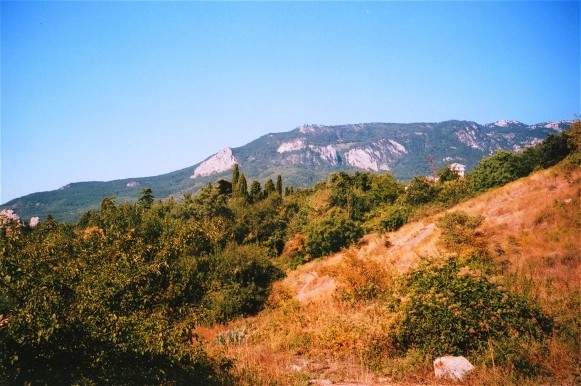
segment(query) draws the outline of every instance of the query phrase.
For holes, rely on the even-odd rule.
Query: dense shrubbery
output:
[[[351,244],[359,240],[363,234],[361,226],[349,218],[345,213],[338,209],[329,212],[324,218],[309,225],[306,232],[307,241],[306,242],[306,251],[311,257],[316,258],[336,252],[342,248]]]
[[[401,295],[404,299],[400,309],[400,318],[397,324],[395,340],[397,347],[403,350],[415,348],[435,356],[460,354],[465,356],[471,351],[482,351],[490,349],[489,342],[507,342],[514,338],[525,336],[533,340],[542,341],[552,329],[552,321],[534,305],[529,303],[523,298],[510,293],[492,282],[480,271],[460,262],[457,258],[451,257],[445,261],[439,262],[425,260],[415,269],[405,276],[401,289]],[[501,358],[500,352],[496,355]]]
[[[149,196],[152,192],[144,192],[144,199],[135,204],[117,204],[110,198],[104,200],[100,211],[87,213],[76,226],[59,224],[49,218],[33,230],[2,228],[0,238],[2,264],[0,268],[0,291],[3,301],[2,314],[8,317],[1,327],[0,346],[3,381],[21,383],[41,381],[51,383],[149,383],[172,382],[191,384],[212,384],[228,367],[228,360],[208,358],[190,331],[198,324],[219,322],[258,311],[266,299],[270,284],[282,275],[270,262],[267,249],[253,244],[244,245],[232,244],[233,216],[225,202],[209,187],[199,195],[187,198],[179,205],[172,201],[154,204]]]
[[[533,171],[539,169],[547,168],[556,164],[570,154],[575,150],[574,145],[571,140],[571,134],[578,123],[574,123],[572,127],[571,133],[565,132],[558,135],[551,134],[543,141],[537,145],[526,149],[520,153],[514,153],[503,150],[497,152],[490,157],[484,158],[474,169],[469,176],[471,189],[476,193],[482,192],[494,187],[500,186],[517,179],[528,175]]]

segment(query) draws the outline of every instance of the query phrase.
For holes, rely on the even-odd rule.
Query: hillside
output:
[[[418,264],[421,256],[437,260],[450,253],[439,239],[442,233],[436,220],[446,213],[460,211],[485,217],[476,234],[498,268],[496,280],[511,290],[538,300],[542,308],[555,317],[556,322],[576,326],[578,338],[581,309],[579,302],[581,250],[581,172],[552,168],[508,184],[462,203],[446,211],[406,225],[397,231],[385,234],[369,234],[355,247],[301,266],[275,285],[269,308],[258,315],[222,327],[198,330],[208,341],[211,349],[234,357],[238,370],[250,384],[326,384],[349,385],[443,384],[434,378],[430,361],[413,351],[402,358],[390,356],[388,331],[393,331],[394,315],[386,302],[380,299],[364,302],[345,302],[345,296],[354,286],[365,287],[366,283],[386,281],[386,286]],[[542,363],[553,376],[541,383],[567,385],[578,382],[579,367],[575,349],[568,348],[555,336]],[[512,382],[507,369],[493,367],[479,368],[468,384],[504,384]],[[241,339],[230,339],[236,333]],[[385,273],[379,278],[378,269]]]
[[[441,355],[466,355],[478,370],[472,379],[479,384],[573,383],[579,326],[579,202],[581,127],[578,121],[569,129],[519,153],[499,152],[482,159],[464,179],[450,168],[441,168],[436,179],[416,177],[406,187],[389,173],[339,172],[307,189],[284,189],[283,180],[247,183],[243,170],[234,165],[231,180],[209,185],[180,200],[155,200],[150,190],[144,190],[134,204],[106,197],[97,210],[86,212],[74,226],[48,218],[29,226],[8,210],[0,214],[0,383],[98,384],[279,385],[352,381],[374,383],[431,382],[431,361]]]
[[[570,127],[571,121],[552,122],[528,125],[515,121],[504,120],[484,125],[469,121],[453,121],[435,123],[370,123],[333,126],[303,125],[291,131],[265,135],[239,148],[225,148],[200,163],[171,173],[150,177],[130,178],[106,182],[74,182],[54,191],[34,193],[5,203],[0,209],[11,209],[27,220],[34,216],[44,217],[51,215],[61,221],[76,222],[85,211],[98,208],[104,197],[116,196],[119,201],[135,202],[143,188],[149,187],[159,199],[196,192],[209,182],[214,182],[221,178],[229,178],[233,163],[239,163],[249,181],[256,179],[261,181],[281,175],[287,184],[299,188],[306,187],[325,179],[330,173],[342,171],[390,172],[398,181],[409,181],[414,175],[432,175],[427,159],[432,159],[437,168],[449,163],[461,163],[471,170],[483,156],[487,156],[500,149],[514,151],[536,144],[552,133],[558,133]]]

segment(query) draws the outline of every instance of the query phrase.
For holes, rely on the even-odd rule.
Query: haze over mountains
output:
[[[173,172],[157,176],[125,179],[105,182],[82,182],[72,183],[53,191],[35,193],[15,199],[1,206],[0,209],[12,209],[25,219],[35,216],[45,217],[49,214],[60,220],[75,221],[87,210],[98,208],[104,197],[115,196],[119,202],[135,200],[143,187],[150,187],[158,199],[196,191],[209,182],[214,182],[220,178],[230,178],[232,166],[237,162],[249,181],[255,179],[262,181],[282,174],[284,186],[305,187],[325,178],[330,173],[340,171],[356,171],[391,172],[397,180],[407,181],[416,175],[432,174],[427,159],[433,159],[437,169],[446,164],[457,163],[466,165],[468,171],[483,158],[501,149],[516,151],[542,141],[547,135],[568,129],[573,121],[547,122],[529,125],[517,121],[503,120],[483,125],[470,121],[454,120],[436,123],[369,123],[340,125],[336,126],[304,125],[287,132],[267,134],[241,147],[235,148],[226,147],[198,164]]]

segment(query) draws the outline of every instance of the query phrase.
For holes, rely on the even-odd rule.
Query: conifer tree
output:
[[[236,186],[235,191],[235,195],[236,197],[240,197],[246,199],[248,199],[248,188],[246,178],[244,174],[245,173],[240,173]]]
[[[232,190],[235,194],[236,193],[237,187],[237,185],[239,181],[240,173],[239,169],[239,165],[236,163],[233,168],[232,175],[232,182],[231,180],[232,186]]]
[[[154,201],[154,196],[151,188],[145,188],[140,191],[141,196],[138,200],[139,205],[147,209],[151,207]]]
[[[274,181],[273,183],[272,179],[268,179],[265,183],[264,189],[265,195],[266,196],[267,196],[274,192],[276,188],[275,189]]]
[[[259,181],[255,180],[253,180],[251,184],[250,191],[250,198],[253,203],[260,201],[262,198],[262,189]]]
[[[282,176],[280,175],[277,176],[276,186],[276,190],[279,195],[282,196],[283,191],[282,186]]]

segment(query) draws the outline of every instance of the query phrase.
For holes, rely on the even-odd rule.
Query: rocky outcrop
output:
[[[437,358],[433,363],[436,378],[454,380],[462,380],[473,371],[474,367],[465,357],[459,356],[446,356]]]
[[[232,168],[237,162],[236,158],[234,157],[231,148],[224,148],[214,155],[209,158],[203,162],[195,169],[194,173],[191,178],[203,177],[208,176],[226,171]]]

